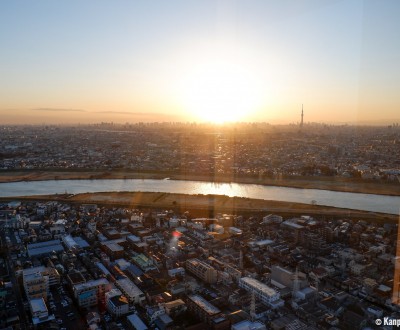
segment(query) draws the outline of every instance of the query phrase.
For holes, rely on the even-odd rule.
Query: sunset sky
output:
[[[266,0],[136,1],[104,0],[32,1],[0,1],[0,124],[75,123],[159,121],[263,121],[273,123],[297,123],[300,119],[301,105],[304,104],[305,122],[354,123],[385,123],[400,122],[400,0],[371,1],[345,0],[340,1],[302,0]]]

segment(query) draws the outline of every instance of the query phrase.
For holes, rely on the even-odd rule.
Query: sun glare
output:
[[[191,113],[196,120],[218,123],[230,122],[246,120],[251,113],[257,110],[260,105],[262,97],[262,91],[261,84],[257,82],[253,72],[240,63],[233,61],[219,59],[217,60],[210,60],[199,65],[188,73],[182,88],[184,108]]]

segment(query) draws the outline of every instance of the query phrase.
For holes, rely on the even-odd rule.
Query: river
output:
[[[195,194],[213,194],[271,200],[309,204],[313,201],[320,205],[393,214],[399,214],[400,196],[394,196],[354,193],[332,191],[326,190],[294,188],[251,184],[225,183],[217,183],[197,181],[134,179],[110,179],[108,180],[58,180],[0,183],[0,197],[7,197],[54,194],[67,192],[73,194],[90,192],[123,191],[163,192],[170,193]]]

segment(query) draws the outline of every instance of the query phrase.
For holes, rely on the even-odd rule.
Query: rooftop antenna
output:
[[[243,252],[244,251],[240,250],[239,265],[240,270],[244,269],[243,268]]]
[[[251,321],[254,322],[256,318],[256,306],[255,297],[255,293],[253,290],[251,294],[250,312]]]
[[[296,299],[297,295],[298,292],[300,288],[299,277],[298,267],[297,266],[295,271],[294,278],[292,292],[292,299]]]

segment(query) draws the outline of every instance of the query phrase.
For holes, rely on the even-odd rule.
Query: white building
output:
[[[48,286],[56,286],[60,284],[60,275],[57,269],[56,269],[52,267],[38,266],[36,267],[23,269],[22,273],[23,273],[24,278],[30,274],[39,273],[43,275],[48,277]]]
[[[31,299],[29,302],[30,309],[32,317],[32,322],[35,329],[40,324],[51,321],[55,319],[54,315],[49,315],[45,302],[43,298],[34,298],[36,299]]]
[[[45,302],[43,298],[34,298],[36,299],[32,299],[29,301],[32,318],[36,318],[43,319],[47,318],[49,314]]]
[[[263,283],[255,279],[248,277],[244,277],[239,280],[239,286],[249,292],[254,292],[256,297],[266,304],[273,308],[283,307],[284,301],[280,299],[280,295],[277,291]]]
[[[49,277],[44,275],[40,271],[28,272],[23,271],[23,284],[27,298],[29,300],[37,298],[42,298],[47,301],[47,296],[49,292]]]

